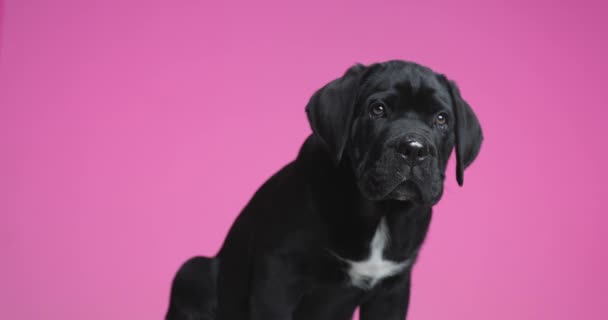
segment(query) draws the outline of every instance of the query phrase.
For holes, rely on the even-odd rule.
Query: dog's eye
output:
[[[372,105],[369,112],[371,118],[376,119],[382,117],[384,117],[386,113],[386,107],[384,104],[380,103],[376,103]]]
[[[439,113],[436,117],[435,122],[436,125],[442,126],[447,124],[447,114],[442,112],[443,113]]]

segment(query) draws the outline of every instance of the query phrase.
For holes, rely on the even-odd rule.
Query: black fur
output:
[[[202,257],[193,257],[184,263],[180,268],[173,281],[169,309],[166,316],[167,319],[199,320],[209,320],[216,319],[215,314],[217,307],[217,282],[219,262],[218,259]]]
[[[261,187],[235,221],[216,258],[193,258],[182,266],[174,279],[167,319],[270,320],[274,319],[315,320],[350,320],[356,307],[361,306],[361,320],[382,319],[404,319],[408,308],[411,266],[396,275],[384,279],[370,290],[350,285],[344,260],[365,260],[369,252],[369,243],[382,218],[387,222],[390,239],[382,257],[395,262],[414,261],[427,232],[432,214],[432,207],[441,197],[447,162],[452,149],[457,145],[457,180],[462,185],[463,171],[476,157],[482,141],[481,130],[477,119],[453,82],[425,67],[410,62],[390,61],[367,66],[355,65],[344,74],[315,93],[306,108],[313,133],[304,143],[296,160],[284,167]]]

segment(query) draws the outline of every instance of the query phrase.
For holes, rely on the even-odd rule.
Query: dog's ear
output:
[[[314,93],[306,107],[306,111],[313,133],[320,137],[326,146],[330,154],[335,165],[339,164],[350,133],[351,125],[353,120],[360,81],[364,72],[368,68],[361,64],[356,64],[348,69],[343,76],[329,83]]]
[[[455,123],[454,127],[456,140],[455,144],[456,160],[456,175],[458,184],[462,187],[463,181],[464,171],[476,158],[480,150],[481,144],[483,139],[481,127],[477,117],[467,102],[462,98],[459,90],[455,82],[449,80],[442,75],[445,84],[447,85],[451,100],[455,118]]]

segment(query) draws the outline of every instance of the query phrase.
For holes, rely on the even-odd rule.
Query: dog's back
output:
[[[170,303],[168,311],[166,315],[166,320],[212,320],[216,319],[217,300],[216,288],[217,290],[217,277],[219,266],[218,258],[194,257],[184,263],[176,274],[172,284]]]

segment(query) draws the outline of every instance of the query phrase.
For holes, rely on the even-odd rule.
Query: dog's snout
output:
[[[400,143],[397,150],[403,159],[405,159],[409,164],[413,166],[417,165],[427,159],[430,154],[429,146],[423,139],[411,136],[409,136],[404,138]]]

